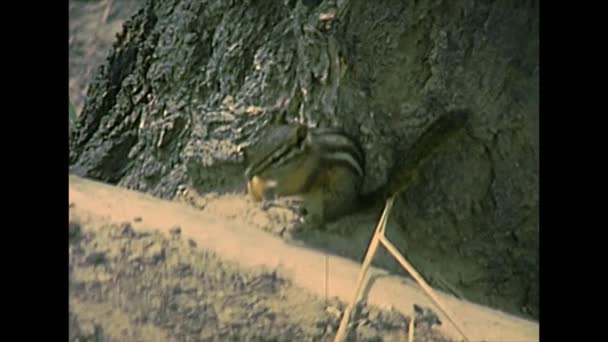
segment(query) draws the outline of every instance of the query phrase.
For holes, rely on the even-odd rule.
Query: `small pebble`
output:
[[[87,264],[96,265],[104,264],[107,260],[105,253],[101,252],[96,252],[92,253],[86,257],[85,261]]]
[[[69,225],[69,236],[70,240],[73,239],[79,238],[81,235],[81,229],[80,224],[74,222],[70,222]]]
[[[181,227],[176,225],[177,226],[173,226],[169,231],[170,235],[175,236],[179,236],[181,233]]]
[[[416,321],[421,323],[424,322],[428,324],[430,325],[428,326],[438,325],[442,325],[441,321],[435,312],[429,308],[425,308],[420,306],[416,304],[414,304],[414,310],[416,317]]]
[[[165,260],[166,252],[165,254],[165,249],[159,244],[153,244],[146,252],[150,259],[153,264],[156,264]]]
[[[369,308],[366,306],[362,308],[360,312],[360,316],[361,318],[368,317],[368,316],[370,312]]]
[[[120,224],[119,229],[120,235],[123,237],[132,238],[136,236],[136,235],[130,222],[124,222]]]
[[[142,221],[142,218],[138,216],[139,217],[136,217],[132,220],[136,223],[138,223]]]

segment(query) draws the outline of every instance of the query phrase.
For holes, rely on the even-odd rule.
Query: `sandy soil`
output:
[[[149,215],[120,190],[115,191],[97,185],[76,180],[76,189],[70,192],[69,264],[70,274],[70,341],[76,341],[80,338],[93,338],[106,341],[174,341],[234,340],[331,341],[334,337],[345,303],[335,298],[322,298],[298,286],[276,268],[260,267],[245,268],[213,251],[197,246],[209,242],[208,238],[183,233],[179,211],[166,216],[181,224],[158,230],[149,228],[156,226],[153,216]],[[359,307],[349,335],[350,339],[360,341],[403,341],[406,337],[409,318],[396,310],[380,310],[377,306],[364,304]],[[434,316],[431,309],[425,318],[419,315],[415,333],[419,341],[448,341],[432,325]],[[117,217],[105,215],[104,208],[116,213],[114,203],[123,208],[119,215],[130,217],[131,221],[116,220]],[[249,241],[260,246],[266,241]]]
[[[347,259],[287,243],[282,239],[247,224],[251,215],[264,215],[264,211],[240,194],[218,196],[208,204],[217,211],[201,211],[181,203],[164,201],[146,195],[70,176],[70,295],[71,335],[76,336],[102,335],[108,340],[182,340],[264,340],[268,338],[282,340],[332,340],[342,311],[352,295],[360,265]],[[459,338],[458,333],[418,288],[407,279],[393,276],[376,269],[371,276],[373,280],[365,295],[367,303],[352,320],[350,335],[354,340],[404,340],[414,304],[430,310],[443,324],[431,326],[422,323],[416,327],[416,341],[440,341]],[[460,321],[472,341],[538,341],[538,324],[521,319],[440,293],[440,297]],[[217,208],[240,208],[240,215],[228,215]]]
[[[293,341],[300,340],[331,341],[339,323],[339,315],[345,304],[335,300],[326,302],[292,285],[290,281],[278,275],[276,271],[260,269],[244,270],[234,263],[223,261],[214,253],[197,248],[195,243],[181,239],[178,228],[167,234],[136,231],[128,222],[117,224],[96,222],[92,220],[83,225],[73,222],[70,227],[70,341],[77,341],[81,338],[115,341],[277,340]],[[361,306],[359,316],[354,322],[351,338],[358,340],[376,340],[381,337],[390,341],[403,340],[407,331],[408,319],[396,311],[380,311],[375,307]],[[421,340],[445,341],[436,330],[429,330],[427,325],[420,325],[416,333]]]

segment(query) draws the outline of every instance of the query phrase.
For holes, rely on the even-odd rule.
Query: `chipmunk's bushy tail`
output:
[[[449,112],[441,116],[433,123],[429,127],[414,144],[403,157],[398,159],[390,174],[386,184],[362,196],[360,203],[361,209],[363,210],[383,204],[386,199],[406,189],[416,177],[420,166],[429,160],[433,151],[444,143],[450,138],[464,129],[469,117],[469,113],[465,111],[460,110]]]
[[[421,165],[428,161],[432,155],[433,151],[465,128],[470,114],[465,111],[453,111],[445,114],[438,118],[422,135],[409,150],[406,155],[398,160],[388,181],[385,194],[387,198],[404,190],[414,180]]]

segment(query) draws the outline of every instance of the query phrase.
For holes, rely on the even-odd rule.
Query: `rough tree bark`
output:
[[[407,229],[407,236],[422,249],[441,249],[469,262],[471,269],[482,270],[483,279],[472,279],[464,271],[452,281],[467,289],[483,291],[491,297],[506,298],[511,304],[507,310],[538,317],[538,1],[298,1],[150,0],[126,24],[90,90],[70,144],[70,170],[74,173],[170,199],[182,183],[203,191],[243,191],[243,184],[240,148],[252,142],[256,131],[265,126],[274,112],[285,111],[288,119],[315,125],[340,125],[359,137],[368,154],[367,187],[372,188],[384,180],[391,165],[442,109],[467,108],[473,115],[467,135],[442,149],[424,172],[420,181],[402,196],[395,216]],[[441,261],[449,265],[451,257]]]

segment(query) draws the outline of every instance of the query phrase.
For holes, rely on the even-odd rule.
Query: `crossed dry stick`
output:
[[[408,342],[414,342],[414,331],[415,325],[414,327],[415,319],[415,315],[412,315],[412,316],[409,323],[408,338]]]
[[[456,328],[463,337],[468,342],[469,340],[461,327],[452,317],[453,317],[437,297],[432,289],[408,261],[401,255],[397,249],[385,236],[386,223],[394,202],[396,194],[388,198],[381,217],[376,227],[375,232],[367,251],[359,276],[355,292],[351,303],[345,310],[337,333],[334,342],[342,342],[344,339],[349,320],[353,309],[360,297],[361,293],[367,282],[367,273],[372,260],[377,250],[379,244],[382,243],[392,256],[396,258],[403,268],[413,277],[423,290],[439,308]],[[410,324],[410,342],[413,340],[413,323],[414,318],[412,318]]]

